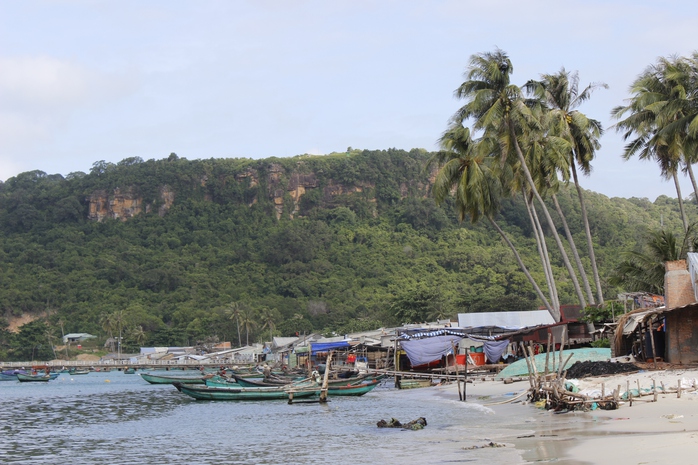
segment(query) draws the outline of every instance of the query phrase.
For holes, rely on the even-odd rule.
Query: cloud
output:
[[[18,153],[23,157],[30,156],[33,150],[39,143],[53,140],[75,113],[90,107],[101,107],[109,102],[134,92],[137,87],[137,80],[124,74],[105,73],[71,61],[45,56],[24,56],[20,57],[0,57],[0,101],[4,102],[0,110],[0,147],[4,164],[22,165],[18,159]]]

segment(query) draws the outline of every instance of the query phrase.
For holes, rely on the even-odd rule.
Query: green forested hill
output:
[[[117,314],[130,345],[185,345],[211,337],[238,342],[236,323],[229,310],[232,302],[240,302],[242,342],[278,335],[331,330],[342,332],[455,316],[456,312],[527,309],[540,305],[510,251],[488,224],[458,224],[450,205],[436,206],[429,193],[429,173],[423,171],[428,152],[392,150],[382,151],[351,150],[341,154],[260,160],[238,159],[185,160],[174,155],[162,160],[126,159],[116,165],[96,162],[89,173],[72,173],[65,177],[35,171],[21,174],[0,185],[0,309],[4,328],[12,318],[28,314],[44,318],[52,333],[87,332],[104,336],[115,328],[113,315]],[[662,196],[655,201],[613,198],[587,192],[588,207],[602,279],[607,279],[622,250],[633,249],[649,227],[681,230],[677,201]],[[519,201],[507,201],[498,220],[512,238],[528,266],[537,277],[542,273],[525,208]],[[559,196],[584,259],[586,254],[576,198],[570,189]],[[576,304],[574,292],[560,263],[555,263],[562,303]],[[10,337],[2,332],[0,356],[12,356]],[[605,284],[604,293],[611,300],[619,290]],[[689,205],[688,215],[697,218],[694,204]]]

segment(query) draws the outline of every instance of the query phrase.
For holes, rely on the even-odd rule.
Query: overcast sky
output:
[[[513,82],[520,85],[532,78],[564,68],[579,71],[581,83],[606,82],[611,88],[597,91],[580,110],[610,126],[610,110],[625,101],[632,80],[660,56],[687,55],[697,48],[698,3],[694,1],[471,1],[467,0],[321,1],[146,1],[74,1],[0,0],[0,180],[31,170],[64,174],[77,171],[89,172],[95,161],[117,162],[128,157],[164,159],[172,152],[189,159],[229,157],[287,157],[305,153],[322,154],[348,149],[422,148],[436,150],[436,141],[460,103],[453,97],[471,55],[500,48],[508,53],[514,65]],[[622,161],[622,138],[611,128],[603,137],[591,177],[582,180],[583,187],[614,197],[677,197],[672,183],[661,180],[654,162]],[[684,197],[690,195],[689,182],[683,181]]]

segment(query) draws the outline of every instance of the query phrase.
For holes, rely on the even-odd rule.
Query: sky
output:
[[[562,68],[579,72],[580,83],[606,82],[580,110],[607,127],[590,177],[581,179],[582,187],[612,197],[677,197],[673,182],[662,180],[654,162],[622,159],[623,139],[612,127],[611,109],[625,103],[632,80],[660,56],[689,55],[697,48],[698,3],[693,1],[597,0],[584,1],[536,0],[521,1],[419,0],[247,1],[107,0],[0,0],[0,181],[33,169],[60,175],[89,170],[96,161],[116,163],[126,158],[163,159],[173,152],[188,159],[286,157],[347,151],[348,147],[371,150],[424,148],[433,152],[453,113],[462,105],[452,94],[462,81],[471,55],[501,49],[509,55],[514,67],[512,82],[519,85]],[[682,179],[683,198],[691,195],[690,182]]]

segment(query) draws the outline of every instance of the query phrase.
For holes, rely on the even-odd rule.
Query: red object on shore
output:
[[[473,352],[469,354],[474,363],[478,366],[485,365],[486,361],[485,354],[481,352],[480,353],[474,352]]]

